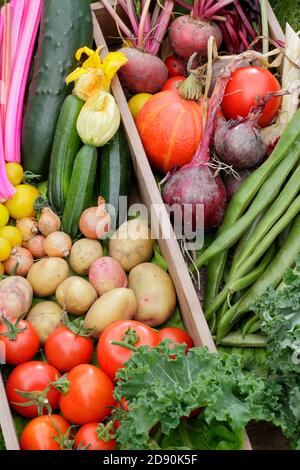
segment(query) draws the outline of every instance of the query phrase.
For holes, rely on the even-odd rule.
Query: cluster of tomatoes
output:
[[[115,322],[105,329],[100,337],[94,355],[94,342],[89,336],[89,332],[69,322],[55,330],[46,341],[43,360],[34,360],[39,351],[40,345],[36,331],[30,323],[23,319],[11,324],[6,318],[0,325],[0,339],[5,345],[7,363],[16,366],[9,375],[6,384],[6,389],[8,400],[13,410],[20,415],[30,419],[20,437],[21,450],[52,450],[71,449],[112,450],[116,448],[116,430],[120,426],[114,415],[114,410],[120,406],[128,412],[128,405],[125,400],[119,405],[114,398],[114,389],[117,371],[124,366],[139,345],[154,347],[167,338],[171,340],[170,349],[176,343],[185,343],[187,350],[193,347],[193,341],[187,333],[178,328],[169,327],[157,331],[142,323],[129,320]]]

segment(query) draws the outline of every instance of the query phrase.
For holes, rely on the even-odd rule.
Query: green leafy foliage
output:
[[[195,438],[197,443],[190,445],[200,445],[217,448],[222,447],[222,438],[229,432],[235,432],[235,438],[231,440],[231,446],[240,446],[238,437],[247,423],[252,420],[266,420],[278,425],[282,420],[282,413],[276,406],[276,395],[281,386],[273,385],[272,389],[266,389],[265,380],[249,372],[243,370],[241,356],[237,355],[217,354],[210,353],[206,348],[194,348],[185,356],[185,346],[177,345],[174,350],[176,358],[171,357],[167,340],[161,345],[150,350],[146,347],[140,347],[128,362],[127,367],[119,371],[115,395],[119,401],[123,396],[130,404],[129,412],[121,412],[120,421],[121,425],[118,431],[118,443],[122,449],[139,449],[156,448],[151,437],[151,430],[159,424],[162,435],[162,445],[170,444],[172,435],[178,434],[183,425],[182,418],[189,417],[193,410],[203,408],[199,430],[199,436]],[[217,443],[202,435],[207,425],[213,436],[219,436]],[[176,448],[187,447],[180,437]]]
[[[261,319],[261,326],[262,332],[268,337],[267,348],[267,356],[269,368],[269,376],[272,381],[281,384],[282,392],[280,399],[281,406],[284,411],[285,420],[282,424],[283,431],[291,440],[294,447],[300,449],[300,424],[299,420],[300,416],[300,256],[298,258],[294,269],[289,268],[284,275],[284,282],[276,291],[271,288],[264,293],[258,302],[253,306],[255,313],[259,315]]]
[[[284,29],[287,21],[296,32],[300,29],[300,0],[270,0],[271,5],[283,29]]]

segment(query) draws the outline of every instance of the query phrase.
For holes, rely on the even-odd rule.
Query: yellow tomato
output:
[[[9,218],[9,212],[5,205],[1,204],[0,205],[0,228],[1,228],[7,225]]]
[[[39,195],[39,191],[34,186],[24,184],[16,186],[16,192],[13,198],[9,200],[5,203],[11,217],[17,220],[28,217],[33,217],[37,214],[34,208],[34,203],[36,199]]]
[[[9,181],[15,186],[19,185],[22,181],[24,176],[24,172],[22,166],[18,163],[7,163],[6,166],[6,170]]]
[[[22,235],[21,231],[17,228],[13,226],[7,226],[0,229],[0,237],[6,240],[10,243],[11,248],[18,247],[16,246],[21,246],[22,242]]]
[[[2,238],[0,238],[0,262],[5,261],[10,257],[11,253],[11,247],[8,241]]]
[[[0,261],[0,277],[4,275],[4,270],[5,272],[4,267],[4,266]]]
[[[136,95],[135,95],[129,100],[128,105],[134,119],[135,119],[137,115],[144,105],[149,99],[152,95],[148,93],[141,93]]]

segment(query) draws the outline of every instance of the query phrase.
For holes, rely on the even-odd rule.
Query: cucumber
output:
[[[74,239],[79,234],[79,222],[82,212],[87,208],[92,206],[94,185],[96,176],[97,164],[97,152],[96,148],[85,144],[80,150],[76,157],[73,170],[62,219],[62,228],[64,232],[68,234]]]
[[[53,140],[60,111],[64,99],[70,92],[70,87],[66,87],[65,80],[68,74],[76,68],[75,52],[79,48],[85,46],[91,46],[93,34],[90,2],[86,0],[44,0],[42,12],[40,33],[37,52],[34,60],[32,80],[29,89],[29,93],[23,121],[22,140],[22,155],[24,168],[44,178],[48,175],[49,164]]]
[[[128,195],[131,176],[131,158],[127,142],[122,128],[119,128],[119,130],[107,145],[102,148],[102,154],[99,160],[100,171],[98,194],[104,198],[106,203],[114,208],[110,213],[113,219],[113,223],[116,224],[119,212],[119,197]],[[124,220],[120,221],[120,225]]]
[[[49,175],[49,187],[48,194],[50,203],[53,209],[59,214],[63,213],[66,198],[71,179],[74,162],[81,145],[81,141],[76,129],[77,119],[84,102],[70,94],[65,100],[61,109],[53,144],[51,156]]]

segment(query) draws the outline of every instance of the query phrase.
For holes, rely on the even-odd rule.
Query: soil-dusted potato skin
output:
[[[103,256],[103,251],[101,245],[98,241],[84,238],[76,242],[75,242],[71,250],[69,261],[72,269],[76,274],[80,275],[84,275],[88,274],[91,264],[95,261]]]
[[[18,276],[13,276],[3,279],[0,283],[0,311],[10,320],[17,319],[28,312],[31,306],[33,297],[33,292],[32,288],[30,284],[27,280],[22,277]]]
[[[151,54],[140,51],[134,48],[130,48],[126,47],[121,49],[121,52],[126,55],[128,61],[118,72],[120,79],[125,88],[135,94],[140,93],[148,93],[153,94],[159,91],[168,78],[168,69],[161,59]]]
[[[86,313],[94,302],[97,300],[97,293],[93,286],[87,281],[79,277],[73,276],[66,279],[63,283],[59,285],[56,291],[56,297],[58,304],[68,312],[74,315],[82,315]]]
[[[129,279],[129,288],[134,291],[138,304],[137,312],[135,318],[136,320],[144,323],[152,327],[158,326],[164,323],[173,313],[176,307],[176,294],[173,282],[168,273],[158,266],[152,263],[144,263],[137,266],[130,272]]]
[[[106,293],[95,302],[87,313],[85,320],[85,328],[94,329],[93,337],[98,338],[105,328],[116,321],[133,319],[137,309],[137,302],[134,293],[131,289],[123,288],[116,288]]]
[[[125,272],[129,272],[137,265],[148,261],[152,258],[154,250],[154,241],[152,237],[151,231],[146,222],[140,219],[133,219],[121,225],[111,238],[109,246],[109,252],[110,256],[120,263]]]
[[[49,258],[43,259],[34,264],[30,270],[28,274],[27,279],[31,285],[33,289],[34,294],[38,297],[48,297],[55,294],[57,287],[68,277],[69,273],[69,269],[68,265],[66,261],[60,258],[53,257]]]
[[[36,304],[30,311],[26,319],[28,321],[33,325],[37,332],[40,339],[41,345],[44,345],[46,341],[52,332],[58,328],[61,325],[63,309],[55,302],[50,301],[46,301]]]

